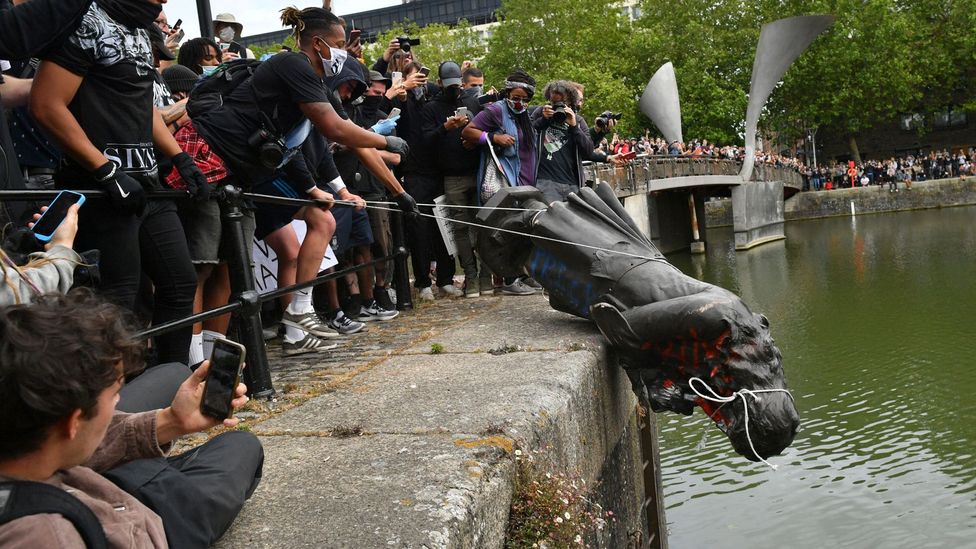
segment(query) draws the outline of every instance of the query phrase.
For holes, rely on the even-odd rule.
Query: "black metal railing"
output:
[[[228,304],[180,319],[154,326],[136,335],[139,339],[147,339],[209,319],[231,313],[236,315],[239,341],[247,348],[248,366],[245,370],[245,382],[252,398],[272,398],[275,393],[263,338],[260,314],[261,304],[298,290],[309,288],[367,267],[394,260],[394,284],[397,296],[397,308],[402,310],[412,308],[402,212],[393,210],[391,222],[393,250],[391,254],[316,277],[311,280],[259,294],[256,288],[248,251],[252,244],[246,241],[241,221],[244,215],[242,208],[245,200],[297,206],[320,205],[317,201],[278,197],[244,192],[235,186],[225,185],[215,192],[220,205],[222,225],[230,238],[229,270],[232,294]],[[61,191],[55,190],[0,190],[0,201],[50,201]],[[180,191],[156,191],[149,194],[149,199],[185,199],[189,195]],[[105,198],[104,190],[78,190],[89,199]],[[350,207],[337,203],[334,207]]]

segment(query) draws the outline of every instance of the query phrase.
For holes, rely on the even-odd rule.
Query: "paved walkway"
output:
[[[269,349],[279,401],[273,408],[257,405],[245,414],[248,426],[261,438],[266,450],[265,476],[260,487],[218,547],[501,547],[514,483],[514,449],[548,447],[551,464],[595,480],[633,413],[633,398],[624,375],[605,370],[603,344],[594,325],[550,309],[542,296],[500,297],[444,300],[426,303],[390,322],[371,324],[369,333],[350,336],[335,352],[286,358],[275,348]]]

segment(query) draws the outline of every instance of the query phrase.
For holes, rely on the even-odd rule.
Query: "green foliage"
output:
[[[431,346],[430,354],[442,354],[444,351],[444,347],[442,344],[438,343],[433,343]]]
[[[375,42],[364,46],[363,53],[367,66],[371,66],[381,56],[392,39],[402,36],[421,39],[421,43],[411,49],[416,60],[431,69],[431,80],[436,79],[437,69],[441,62],[454,61],[460,65],[464,60],[476,61],[484,55],[485,48],[476,32],[466,20],[462,20],[453,28],[443,24],[432,24],[422,28],[418,27],[416,23],[408,21],[379,34]]]
[[[504,0],[486,49],[466,21],[453,30],[442,24],[420,28],[410,21],[383,34],[364,50],[369,64],[380,56],[391,38],[405,34],[422,40],[415,53],[433,71],[442,60],[475,60],[486,73],[486,86],[499,86],[513,68],[522,68],[537,80],[539,91],[551,80],[567,78],[587,87],[583,115],[589,123],[605,109],[625,114],[616,132],[623,135],[638,135],[654,126],[639,112],[636,101],[652,74],[667,61],[674,63],[680,94],[685,139],[704,138],[717,143],[741,143],[755,49],[762,25],[785,17],[808,14],[835,14],[838,20],[792,66],[774,93],[760,122],[761,132],[777,135],[785,142],[815,127],[850,134],[909,112],[929,112],[960,104],[971,110],[976,109],[976,4],[976,0],[717,0],[709,3],[696,0],[639,0],[642,16],[633,23],[606,0]],[[540,93],[533,103],[542,104]]]
[[[550,80],[563,79],[578,82],[585,86],[584,116],[590,124],[604,110],[622,111],[625,115],[617,130],[625,134],[643,133],[638,121],[635,97],[642,90],[645,83],[631,77],[626,70],[631,22],[603,0],[576,0],[572,2],[558,2],[547,0],[503,0],[499,15],[500,23],[493,31],[482,67],[486,72],[486,85],[500,85],[512,69],[520,67],[536,79],[539,92]],[[543,100],[540,92],[532,101],[540,105]]]
[[[263,54],[270,53],[278,53],[281,49],[281,43],[269,46],[250,46],[249,49],[251,49],[256,58],[260,59]],[[296,43],[293,36],[285,40],[284,44],[290,47],[295,51],[297,51]]]

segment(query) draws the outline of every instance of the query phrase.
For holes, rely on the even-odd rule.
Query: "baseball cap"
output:
[[[443,87],[447,87],[462,84],[462,73],[458,64],[452,61],[446,61],[440,65],[439,70],[438,77]]]
[[[380,81],[387,82],[387,84],[391,84],[392,82],[391,78],[385,76],[379,72],[374,70],[369,70],[368,74],[370,83]]]

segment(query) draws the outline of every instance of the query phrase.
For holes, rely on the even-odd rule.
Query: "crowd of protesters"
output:
[[[880,160],[868,160],[860,163],[848,162],[835,162],[828,165],[808,166],[800,166],[799,171],[804,180],[803,189],[816,191],[876,185],[894,192],[900,188],[910,189],[913,182],[956,177],[964,177],[976,174],[976,149],[969,148],[951,153],[947,148],[939,151],[933,150],[927,153],[907,154]]]
[[[486,90],[482,71],[465,60],[429,60],[398,38],[369,69],[362,63],[360,45],[337,16],[326,8],[282,9],[280,22],[294,31],[295,46],[258,58],[240,43],[244,24],[227,12],[213,20],[213,36],[186,39],[155,0],[0,0],[0,77],[2,189],[102,191],[79,207],[73,206],[49,241],[41,246],[28,229],[46,210],[33,202],[3,200],[0,214],[6,227],[0,295],[0,410],[6,420],[0,431],[0,491],[17,484],[44,504],[0,515],[0,546],[80,547],[103,535],[111,547],[206,547],[222,535],[260,479],[262,449],[249,433],[229,432],[182,456],[165,457],[173,440],[187,433],[237,422],[201,415],[200,400],[214,340],[228,336],[229,317],[219,317],[138,343],[133,331],[171,322],[229,302],[234,243],[222,219],[231,200],[221,189],[234,187],[287,200],[240,202],[245,240],[262,240],[278,254],[278,285],[287,286],[317,278],[330,244],[342,267],[364,265],[351,274],[281,298],[276,316],[284,355],[328,352],[344,337],[398,316],[390,287],[393,265],[371,259],[392,253],[391,209],[402,211],[415,289],[419,300],[538,293],[542,287],[528,276],[498,278],[478,259],[474,212],[502,186],[533,185],[549,200],[561,200],[584,185],[583,161],[627,163],[623,154],[600,151],[581,115],[585,86],[562,79],[544,84],[515,68],[503,82]],[[45,483],[72,493],[84,506],[63,513],[37,485]],[[447,232],[434,220],[434,202],[441,196],[446,204]],[[243,383],[234,390],[233,410],[246,402]],[[301,240],[292,220],[305,222]]]

